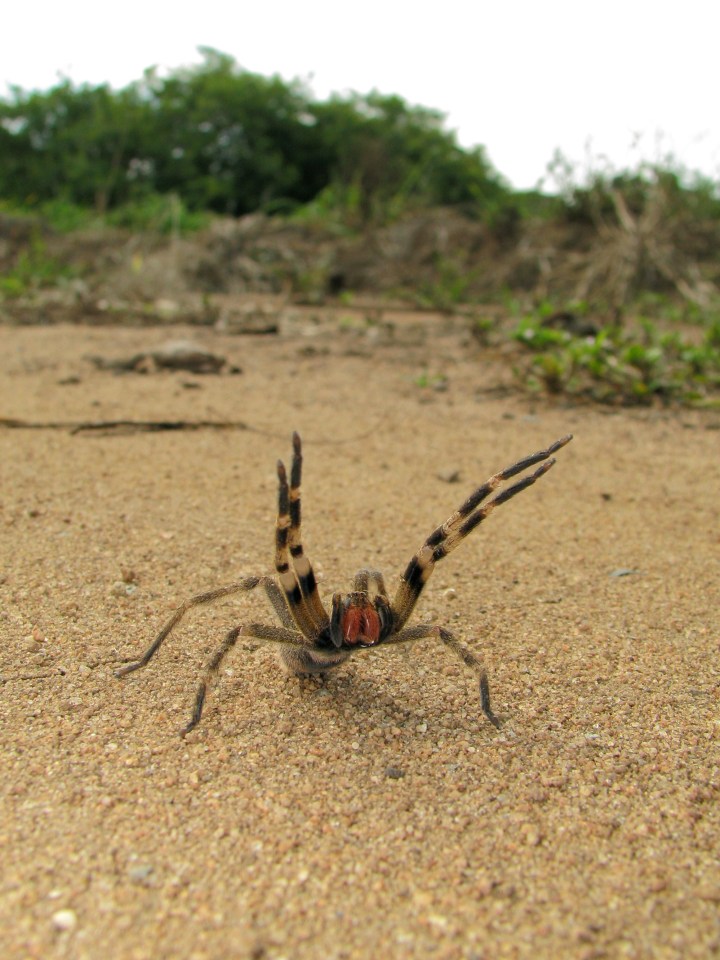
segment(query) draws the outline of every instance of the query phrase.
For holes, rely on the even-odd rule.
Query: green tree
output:
[[[301,83],[253,74],[241,69],[231,56],[202,47],[203,63],[162,76],[150,68],[141,80],[116,93],[107,86],[75,86],[66,79],[47,92],[26,93],[15,86],[0,107],[0,196],[26,205],[59,198],[102,211],[154,194],[178,194],[187,208],[238,215],[257,210],[285,210],[308,202],[328,191],[363,223],[387,219],[411,205],[454,203],[481,216],[508,193],[480,150],[464,151],[457,145],[454,135],[443,129],[443,116],[436,111],[410,106],[400,97],[373,93],[315,102]]]
[[[204,208],[226,213],[239,214],[267,207],[281,200],[303,202],[313,196],[304,180],[302,166],[308,132],[302,118],[307,108],[307,96],[299,84],[287,84],[278,77],[265,78],[239,69],[232,58],[209,49],[203,49],[204,62],[198,67],[177,71],[164,80],[148,74],[145,84],[145,94],[152,105],[155,122],[144,151],[153,163],[155,190],[179,192],[191,208]]]
[[[127,199],[130,186],[127,175],[129,163],[135,152],[139,119],[146,107],[139,101],[135,90],[131,88],[115,93],[106,85],[93,88],[88,86],[74,87],[67,79],[47,92],[26,93],[16,87],[12,88],[10,102],[0,103],[0,194],[23,203],[59,198],[94,207],[100,212]]]
[[[411,205],[434,204],[460,205],[479,214],[487,207],[501,199],[508,192],[488,163],[481,148],[465,152],[457,145],[454,135],[443,130],[443,114],[421,107],[411,107],[399,96],[387,96],[374,92],[366,96],[355,95],[345,100],[336,97],[312,107],[332,180],[347,188],[356,187],[362,220],[383,219],[396,208]]]

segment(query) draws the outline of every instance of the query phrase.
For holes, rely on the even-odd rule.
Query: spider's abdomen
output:
[[[334,650],[330,652],[294,647],[282,647],[279,652],[280,661],[286,673],[292,676],[302,676],[323,674],[345,661],[350,656],[348,652]]]

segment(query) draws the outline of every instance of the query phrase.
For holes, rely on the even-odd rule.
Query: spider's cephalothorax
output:
[[[354,577],[352,593],[334,594],[329,616],[320,598],[312,566],[304,554],[301,538],[301,499],[302,448],[299,435],[294,432],[292,469],[289,483],[284,465],[278,460],[279,498],[276,532],[275,567],[279,584],[271,577],[252,576],[191,598],[178,608],[140,659],[120,667],[116,675],[123,676],[145,666],[190,608],[262,586],[282,625],[278,626],[254,622],[234,627],[207,662],[196,696],[191,719],[183,729],[183,735],[196,726],[201,717],[209,682],[241,635],[279,644],[281,660],[287,671],[296,675],[324,673],[340,664],[358,649],[435,637],[452,650],[479,677],[481,710],[496,727],[500,724],[491,709],[487,676],[478,657],[444,628],[429,623],[406,627],[417,601],[436,564],[496,508],[535,482],[556,462],[551,456],[573,438],[569,435],[500,471],[475,490],[448,520],[431,533],[403,572],[393,601],[389,599],[381,572],[363,569]],[[538,468],[486,500],[500,485],[538,463]]]

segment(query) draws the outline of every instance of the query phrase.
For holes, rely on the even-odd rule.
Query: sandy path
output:
[[[0,329],[0,416],[39,420],[186,418],[245,421],[260,431],[73,436],[66,430],[0,430],[0,659],[2,726],[0,938],[3,958],[303,958],[706,957],[720,952],[720,732],[718,646],[720,631],[720,426],[717,414],[630,412],[536,404],[485,390],[497,383],[497,370],[452,333],[380,349],[349,332],[302,339],[227,338],[186,330],[243,367],[241,376],[114,375],[93,369],[84,355],[127,355],[168,338],[163,330]],[[271,648],[247,645],[227,661],[198,730],[180,740],[201,665],[229,625],[251,617],[272,620],[262,596],[240,596],[189,617],[147,670],[119,682],[111,673],[119,660],[142,650],[175,605],[189,595],[249,573],[271,573],[277,456],[288,457],[294,427],[305,439],[305,542],[327,598],[365,564],[382,568],[391,586],[425,536],[490,472],[572,430],[576,437],[543,481],[497,512],[436,570],[417,615],[447,624],[485,658],[501,733],[480,718],[476,686],[462,665],[432,642],[360,655],[322,682],[284,678]],[[424,372],[448,376],[446,391],[417,384]],[[450,485],[436,474],[458,470],[461,482]]]

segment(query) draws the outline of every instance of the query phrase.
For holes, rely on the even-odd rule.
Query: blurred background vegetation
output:
[[[303,84],[246,72],[228,55],[204,47],[202,64],[160,76],[150,68],[139,81],[121,90],[60,82],[48,91],[26,91],[14,86],[0,102],[0,305],[13,301],[16,313],[38,291],[85,279],[81,299],[87,307],[91,272],[109,279],[114,255],[100,255],[124,233],[178,239],[204,234],[203,253],[174,251],[174,279],[203,292],[283,291],[320,300],[366,292],[446,312],[466,310],[476,342],[486,346],[502,335],[518,349],[517,379],[525,388],[599,399],[644,402],[660,398],[715,403],[720,386],[720,194],[716,182],[681,169],[672,159],[631,170],[587,169],[582,176],[558,154],[547,169],[553,192],[514,190],[489,162],[483,148],[462,149],[439,112],[375,92],[316,100]],[[132,273],[149,261],[149,248],[128,247]],[[510,327],[484,306],[502,304]],[[249,223],[232,233],[218,222]],[[50,237],[81,237],[63,247]]]
[[[0,105],[0,197],[25,207],[61,201],[103,214],[129,204],[141,205],[156,195],[176,194],[191,214],[203,211],[236,216],[258,211],[287,213],[311,202],[327,207],[340,207],[359,223],[398,212],[407,203],[463,206],[470,212],[487,211],[506,200],[510,193],[479,150],[464,151],[443,127],[443,116],[433,110],[410,106],[399,97],[373,93],[317,102],[300,83],[259,76],[240,69],[230,56],[204,48],[204,62],[198,67],[177,70],[163,79],[149,69],[143,79],[117,92],[106,86],[75,86],[68,80],[45,92],[26,92],[16,87]]]
[[[174,214],[188,229],[204,224],[203,214],[239,216],[255,212],[286,215],[300,212],[337,219],[350,228],[387,222],[415,209],[449,206],[511,234],[522,218],[562,218],[575,224],[619,220],[618,194],[630,215],[642,216],[658,184],[673,207],[697,219],[720,221],[720,196],[715,182],[677,169],[645,167],[633,172],[591,171],[581,185],[577,171],[558,153],[547,171],[556,188],[554,197],[536,191],[515,191],[490,164],[482,147],[462,149],[438,111],[407,104],[401,97],[373,92],[317,101],[301,83],[247,73],[229,55],[202,47],[203,63],[162,76],[148,68],[142,79],[117,92],[106,85],[93,87],[64,80],[48,91],[27,91],[15,86],[0,102],[0,199],[5,210],[43,211],[56,228],[73,229],[93,216],[110,216],[110,222],[143,227],[155,222],[168,196],[181,206]]]

